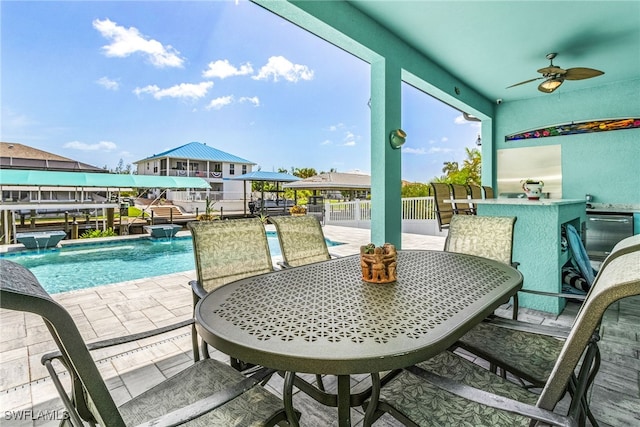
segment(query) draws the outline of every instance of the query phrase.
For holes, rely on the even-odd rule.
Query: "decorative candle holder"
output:
[[[396,281],[397,253],[394,245],[387,243],[380,247],[377,247],[372,243],[360,247],[360,260],[362,271],[362,280],[372,283],[390,283]]]

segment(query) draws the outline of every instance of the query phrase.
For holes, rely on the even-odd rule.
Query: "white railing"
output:
[[[346,221],[371,220],[371,201],[367,200],[356,200],[349,202],[326,203],[325,208],[328,221]],[[402,206],[402,218],[409,220],[431,220],[435,219],[434,206],[434,201],[433,197],[416,197],[414,198],[404,198],[401,200]]]
[[[442,235],[438,231],[434,208],[434,201],[433,197],[402,198],[402,232],[432,235]],[[371,202],[368,200],[357,200],[352,202],[325,203],[325,224],[346,226],[360,228],[370,228],[371,224]]]
[[[410,220],[436,220],[435,211],[435,203],[433,197],[417,197],[413,198],[402,198],[402,218]]]

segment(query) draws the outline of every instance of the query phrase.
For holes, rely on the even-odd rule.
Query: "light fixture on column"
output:
[[[479,133],[475,142],[477,146],[481,146],[482,144],[482,142],[480,134]]]
[[[399,149],[405,143],[407,135],[402,129],[397,129],[393,131],[392,131],[389,138],[390,140],[390,144],[393,149]]]

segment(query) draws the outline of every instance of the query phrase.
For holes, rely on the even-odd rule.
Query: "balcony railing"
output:
[[[168,176],[191,177],[199,177],[207,179],[212,179],[216,178],[219,179],[223,178],[223,172],[217,172],[211,171],[207,173],[206,171],[197,171],[175,170],[169,170]],[[161,170],[161,175],[166,177],[166,170]]]

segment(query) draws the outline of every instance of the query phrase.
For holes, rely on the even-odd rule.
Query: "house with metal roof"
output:
[[[81,172],[108,173],[108,170],[84,163],[52,153],[31,147],[23,144],[11,142],[0,142],[0,168],[5,169],[39,170],[54,171]]]
[[[134,163],[138,175],[172,176],[181,177],[198,177],[204,179],[212,186],[207,196],[216,201],[227,200],[242,200],[246,189],[242,187],[251,184],[244,181],[232,180],[232,178],[251,172],[255,163],[250,161],[199,142],[191,142],[189,143],[145,158]],[[192,198],[202,198],[200,194],[190,194],[180,195],[174,192],[166,197],[175,200],[188,200]]]

